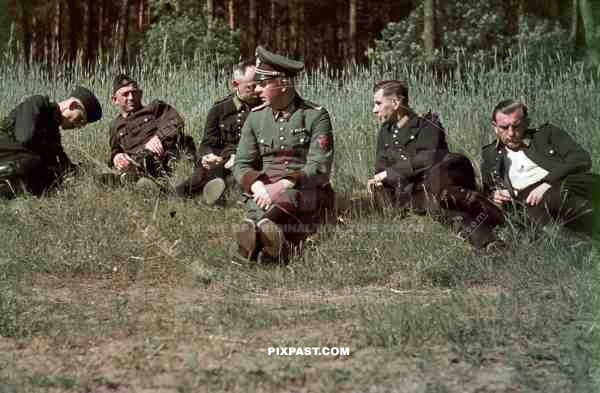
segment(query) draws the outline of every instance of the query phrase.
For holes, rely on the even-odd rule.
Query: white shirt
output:
[[[514,151],[506,147],[507,154],[506,157],[508,168],[508,176],[512,185],[515,190],[522,190],[531,185],[540,181],[546,177],[549,172],[535,163],[526,156],[523,150],[518,151]]]

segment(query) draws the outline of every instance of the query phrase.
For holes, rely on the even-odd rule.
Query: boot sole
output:
[[[225,190],[226,186],[224,181],[220,178],[216,178],[208,182],[203,188],[203,198],[205,203],[210,206],[214,205],[221,197]]]
[[[263,252],[268,256],[274,258],[279,258],[281,255],[286,241],[282,228],[269,219],[262,219],[257,225],[259,234],[259,238],[262,245]]]
[[[239,230],[235,233],[238,246],[238,251],[240,255],[244,258],[251,258],[255,252],[257,247],[257,228],[253,221],[246,219],[240,225]]]

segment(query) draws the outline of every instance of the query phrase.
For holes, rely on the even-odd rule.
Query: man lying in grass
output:
[[[184,120],[173,107],[160,100],[156,100],[147,105],[142,105],[142,91],[135,80],[124,74],[120,74],[114,79],[112,101],[120,110],[120,114],[111,122],[110,129],[111,165],[125,176],[103,175],[103,181],[117,184],[126,181],[138,182],[148,176],[153,177],[170,175],[170,160],[179,158],[182,152],[194,158],[194,147],[190,137],[186,137],[183,132]]]
[[[563,130],[548,123],[544,124],[537,128],[529,128],[530,121],[527,106],[517,100],[509,99],[499,103],[492,112],[492,122],[496,135],[496,141],[483,147],[482,155],[483,159],[482,171],[484,190],[499,207],[522,207],[537,228],[542,228],[552,222],[562,223],[571,229],[592,234],[594,210],[598,208],[598,198],[594,198],[600,187],[600,176],[589,172],[592,164],[589,154]]]
[[[59,128],[65,130],[78,128],[99,120],[102,115],[101,106],[94,94],[84,87],[76,87],[69,97],[57,103],[50,101],[49,96],[35,95],[27,98],[16,107],[0,124],[0,197],[11,198],[22,192],[28,192],[39,196],[61,183],[63,176],[77,168],[70,160],[63,149]]]
[[[368,190],[376,195],[379,202],[401,209],[413,209],[418,212],[429,212],[444,222],[452,222],[457,224],[461,234],[466,237],[475,248],[482,249],[497,243],[492,228],[504,222],[503,212],[477,192],[474,171],[470,161],[464,156],[449,152],[443,128],[437,116],[431,113],[419,117],[409,106],[408,88],[404,82],[392,80],[378,83],[374,88],[374,103],[373,112],[383,124],[378,133],[375,175],[368,182]]]

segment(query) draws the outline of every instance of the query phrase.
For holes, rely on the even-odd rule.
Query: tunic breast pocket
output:
[[[158,128],[156,118],[152,115],[148,115],[141,117],[137,118],[133,124],[129,127],[128,134],[142,137],[147,136],[156,132]]]
[[[261,155],[263,155],[272,151],[273,149],[273,139],[271,138],[258,138],[257,142],[259,150]]]
[[[311,140],[311,136],[310,131],[304,128],[297,129],[291,130],[291,134],[289,142],[294,149],[298,148],[299,149],[306,148],[307,150]]]
[[[221,138],[225,144],[235,144],[239,141],[241,134],[241,124],[236,122],[234,118],[229,118],[224,121],[220,123]]]

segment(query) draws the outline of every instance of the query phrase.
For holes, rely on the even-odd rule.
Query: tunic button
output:
[[[396,141],[393,143],[397,145],[397,144],[400,142]]]
[[[302,144],[304,142],[304,138],[301,138],[300,141]]]
[[[502,154],[502,150],[498,150],[497,152],[498,154]]]
[[[241,118],[240,120],[238,117],[237,122],[241,122]]]
[[[282,136],[279,137],[280,140],[283,140],[286,139]]]
[[[148,118],[144,118],[144,122],[148,122],[150,120]]]
[[[411,140],[415,139],[415,137],[416,136],[412,135],[410,137]]]
[[[262,139],[261,138],[260,143],[264,143],[264,139]]]
[[[282,127],[280,127],[280,131],[283,131],[285,129]]]
[[[495,170],[492,172],[497,175],[499,173],[497,172],[499,171]]]
[[[280,118],[279,120],[280,122],[284,122],[286,120],[284,118]]]
[[[385,144],[385,147],[389,147],[389,144]]]
[[[285,147],[286,146],[282,145],[281,144],[280,149],[284,149]]]
[[[552,149],[550,151],[549,149],[549,154],[552,155],[556,152]]]
[[[224,126],[223,122],[222,124],[221,122],[220,127],[223,128]]]
[[[289,164],[289,161],[284,161],[284,164],[287,165]]]

